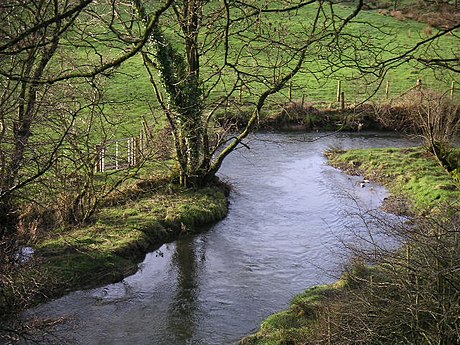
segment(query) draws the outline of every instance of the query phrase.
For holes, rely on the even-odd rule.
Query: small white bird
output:
[[[365,184],[370,183],[370,181],[366,179],[363,179],[360,184],[361,188],[364,188],[365,186]]]

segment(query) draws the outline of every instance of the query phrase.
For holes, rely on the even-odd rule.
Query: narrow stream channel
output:
[[[349,219],[345,215],[356,208],[357,204],[366,209],[378,208],[387,192],[382,188],[369,183],[362,189],[359,177],[349,177],[328,165],[322,153],[329,147],[354,148],[413,146],[414,142],[392,134],[338,134],[312,141],[318,134],[258,134],[249,141],[250,150],[240,149],[226,160],[219,176],[231,184],[230,209],[228,217],[200,235],[181,239],[147,255],[138,272],[119,283],[85,291],[79,291],[35,309],[30,313],[48,317],[66,316],[71,320],[62,332],[63,336],[80,344],[111,344],[206,345],[233,344],[258,328],[261,321],[269,315],[286,307],[293,296],[311,286],[333,281],[340,268],[340,241],[348,236]]]

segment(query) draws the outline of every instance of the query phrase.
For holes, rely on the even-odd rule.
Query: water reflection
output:
[[[170,310],[170,314],[168,318],[168,332],[175,337],[176,343],[183,343],[184,340],[193,338],[196,327],[198,306],[197,301],[200,291],[197,279],[199,275],[200,265],[200,261],[195,253],[200,250],[196,247],[192,237],[186,238],[182,238],[176,242],[175,250],[171,260],[171,264],[177,271],[177,288],[175,296],[171,304]],[[204,258],[204,249],[202,256]]]

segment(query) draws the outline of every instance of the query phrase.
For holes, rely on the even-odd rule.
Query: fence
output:
[[[344,91],[344,84],[341,80],[337,80],[336,98],[333,102],[337,102],[341,109],[344,109],[346,106],[346,99],[353,99],[353,95],[347,95]],[[384,96],[386,100],[389,100],[391,96],[397,98],[412,90],[417,89],[425,85],[421,79],[417,79],[417,80],[414,86],[408,90],[406,90],[401,94],[397,94],[397,96],[394,96],[395,92],[393,89],[393,96],[391,95],[392,87],[394,90],[394,86],[387,79],[384,84],[385,86],[385,94]],[[456,87],[455,81],[451,81],[451,85],[446,94],[448,94],[452,100],[454,97],[454,93],[459,89],[458,84]],[[293,100],[293,93],[294,89],[292,79],[287,86],[288,98],[291,103]],[[302,106],[305,101],[305,94],[302,93],[301,100],[302,98]],[[354,96],[355,99],[354,103],[356,103],[356,93]],[[241,100],[241,91],[240,93],[240,102]]]
[[[97,172],[103,172],[111,170],[116,170],[123,169],[135,166],[141,162],[147,155],[152,141],[152,129],[143,121],[143,128],[139,136],[114,140],[105,141],[99,145],[96,145],[97,161],[95,166]]]

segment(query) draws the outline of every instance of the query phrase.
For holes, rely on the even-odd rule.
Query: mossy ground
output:
[[[145,180],[118,193],[98,212],[93,223],[87,226],[61,229],[51,233],[36,245],[37,252],[35,256],[36,266],[40,276],[39,280],[43,283],[42,290],[46,291],[48,297],[61,294],[65,291],[91,287],[120,280],[125,276],[135,272],[138,264],[147,252],[156,249],[162,244],[173,240],[182,235],[198,231],[201,226],[217,221],[225,217],[227,210],[226,187],[217,185],[195,190],[185,189],[170,183],[165,178],[158,182]]]
[[[331,165],[335,166],[350,174],[363,175],[367,178],[381,183],[387,187],[394,196],[403,196],[410,204],[411,210],[417,213],[429,212],[443,205],[458,202],[460,198],[460,191],[458,183],[454,179],[425,148],[420,147],[398,149],[394,148],[355,150],[344,152],[330,152],[329,156]]]
[[[340,292],[344,285],[344,281],[341,280],[334,284],[317,286],[313,287],[294,297],[288,309],[272,315],[267,318],[262,324],[258,332],[241,340],[238,345],[269,345],[292,344],[300,344],[304,339],[310,335],[313,327],[315,327],[315,320],[322,301],[329,299]]]

